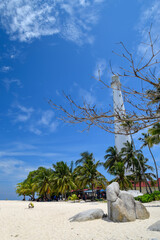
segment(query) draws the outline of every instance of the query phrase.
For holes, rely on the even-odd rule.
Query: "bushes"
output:
[[[34,208],[34,204],[31,202],[28,204],[28,208]]]
[[[151,194],[145,194],[142,196],[135,197],[135,200],[137,200],[143,203],[147,203],[148,202],[160,200],[160,191],[155,191]]]
[[[76,194],[72,194],[72,196],[68,197],[68,200],[74,201],[79,199]]]

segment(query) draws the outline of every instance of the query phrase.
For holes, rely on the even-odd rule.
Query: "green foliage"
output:
[[[53,164],[53,174],[51,178],[51,180],[53,183],[53,187],[59,195],[59,193],[60,193],[65,195],[65,199],[66,197],[66,193],[71,191],[72,190],[76,188],[76,186],[73,180],[73,177],[69,167],[68,168],[67,164],[62,161]]]
[[[76,194],[72,194],[69,198],[68,196],[68,200],[74,201],[79,199]]]
[[[95,201],[100,201],[101,202],[105,200],[103,198],[97,199],[96,197]]]
[[[104,164],[105,169],[107,169],[108,173],[115,176],[115,178],[110,182],[118,182],[120,186],[120,189],[132,189],[132,183],[136,184],[138,182],[140,183],[144,181],[144,179],[151,181],[156,177],[154,173],[152,173],[153,169],[152,167],[147,164],[148,160],[148,159],[144,157],[141,150],[135,150],[134,146],[133,141],[131,143],[127,141],[128,142],[124,143],[124,147],[122,148],[120,153],[118,153],[116,147],[109,147],[106,152],[108,154],[103,157],[107,160]],[[126,174],[127,170],[129,171],[129,175]],[[149,173],[148,170],[152,170]],[[140,190],[141,192],[141,187]]]
[[[123,162],[115,162],[113,166],[110,169],[109,173],[115,176],[117,176],[110,182],[118,182],[121,190],[133,189],[132,188],[131,176],[129,175],[125,175],[125,170],[126,170],[125,166]]]
[[[154,201],[160,200],[160,191],[155,191],[151,194],[145,194],[142,196],[135,197],[135,200],[137,200],[143,203],[146,203]]]
[[[98,171],[98,167],[102,165],[100,162],[101,161],[96,161],[93,156],[93,153],[86,152],[82,152],[84,153],[81,153],[81,159],[80,159],[76,161],[76,165],[79,165],[75,168],[74,172],[76,184],[79,188],[84,188],[87,186],[92,189],[92,192],[98,186],[102,186],[102,188],[105,188],[107,184],[107,181],[105,177]]]
[[[34,208],[34,205],[31,201],[28,206],[28,208]]]

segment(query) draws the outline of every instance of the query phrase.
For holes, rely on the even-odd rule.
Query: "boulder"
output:
[[[114,221],[115,222],[127,222],[129,221],[127,212],[125,208],[122,200],[118,198],[115,202],[111,202],[110,209],[111,214],[110,216],[110,220]]]
[[[146,208],[141,202],[137,201],[135,201],[135,208],[136,218],[139,219],[143,219],[141,220],[148,219],[150,217],[150,213],[148,212]]]
[[[126,192],[130,194],[134,197],[143,196],[143,192],[142,194],[139,190],[129,190]]]
[[[117,182],[114,182],[110,184],[107,188],[107,199],[108,201],[112,201],[112,202],[116,201],[120,192],[119,185]]]
[[[136,202],[134,198],[132,195],[125,191],[120,191],[119,188],[119,184],[115,182],[114,182],[107,187],[107,196],[108,214],[108,218],[113,221],[116,222],[122,222],[135,221],[137,217],[137,219],[148,219],[149,217],[149,213],[143,204],[137,201]]]
[[[127,192],[120,192],[119,197],[122,200],[125,210],[126,208],[128,221],[134,221],[136,220],[135,205],[135,201],[132,195],[131,195]]]
[[[148,227],[149,230],[154,231],[159,231],[160,233],[160,220]]]
[[[78,222],[89,221],[87,220],[102,219],[103,217],[104,215],[105,217],[104,213],[102,209],[89,209],[91,210],[84,211],[77,214],[69,219],[72,222],[76,222],[74,221]]]

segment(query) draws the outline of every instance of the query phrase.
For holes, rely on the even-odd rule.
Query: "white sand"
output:
[[[16,201],[0,201],[0,240],[39,240],[109,240],[149,240],[153,239],[160,240],[160,232],[154,232],[147,230],[148,227],[160,219],[160,202],[157,202],[146,204],[147,208],[150,213],[150,218],[147,220],[136,220],[135,222],[123,223],[117,223],[101,220],[96,220],[78,223],[79,222],[69,222],[68,219],[79,212],[89,209],[98,208],[102,208],[106,214],[107,210],[107,203],[76,203],[54,202],[34,202],[35,208],[33,209],[28,209],[28,202]]]

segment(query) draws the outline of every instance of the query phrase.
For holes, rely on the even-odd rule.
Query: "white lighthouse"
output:
[[[114,112],[119,114],[122,118],[125,116],[125,109],[122,95],[121,88],[121,84],[118,76],[117,75],[113,75],[112,78],[111,86],[113,90],[113,98],[114,108]],[[116,120],[119,120],[115,117],[115,122],[114,126],[115,132],[115,145],[119,153],[124,146],[124,142],[125,144],[127,141],[131,143],[131,139],[130,135],[117,134],[119,133],[117,132],[123,133],[123,132],[125,133],[126,131],[124,127],[123,125],[122,127],[122,123],[116,121]]]

